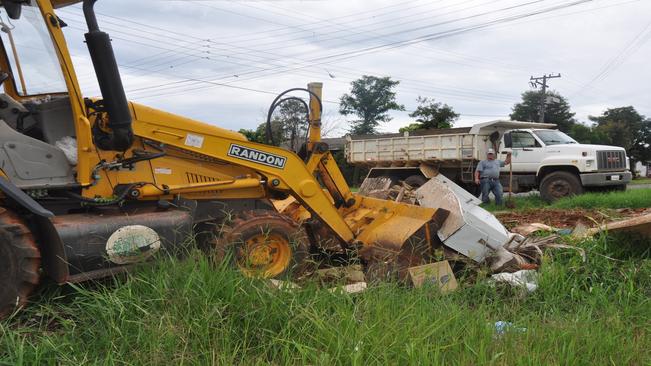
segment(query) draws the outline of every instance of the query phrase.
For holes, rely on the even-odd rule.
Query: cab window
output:
[[[512,144],[512,148],[529,148],[540,147],[540,145],[534,137],[529,132],[521,131],[511,131]]]
[[[30,1],[29,5],[23,4],[21,17],[16,20],[9,20],[3,8],[0,8],[0,37],[4,49],[4,53],[10,66],[16,91],[20,96],[66,92],[67,88],[61,70],[50,36],[39,10],[35,5],[35,1]]]

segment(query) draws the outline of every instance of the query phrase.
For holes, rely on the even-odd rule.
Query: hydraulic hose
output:
[[[292,100],[300,102],[305,108],[306,112],[306,122],[310,123],[309,122],[309,107],[306,101],[298,97],[291,96],[286,98],[281,99],[271,106],[270,111],[272,112],[268,116],[272,116],[276,108],[284,103]],[[267,144],[275,145],[275,141],[273,141],[273,137],[271,121],[268,117],[266,125],[265,138]]]
[[[277,96],[272,103],[269,109],[267,117],[266,126],[266,133],[265,139],[267,144],[275,145],[272,134],[271,118],[273,113],[275,109],[280,103],[280,99],[286,94],[295,91],[304,91],[315,97],[319,104],[320,110],[323,110],[322,102],[318,95],[311,91],[305,88],[291,88],[284,91]],[[307,108],[308,118],[309,122],[309,108],[306,102],[299,98]],[[289,100],[292,98],[285,98],[285,100]]]

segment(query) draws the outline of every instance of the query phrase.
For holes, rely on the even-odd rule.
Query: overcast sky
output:
[[[291,87],[303,87],[310,81],[323,81],[326,116],[329,124],[339,126],[342,133],[347,129],[346,119],[337,114],[339,97],[349,90],[350,82],[362,75],[390,76],[401,83],[396,90],[398,99],[409,110],[415,109],[417,96],[432,97],[451,106],[462,115],[455,126],[462,126],[507,116],[523,91],[530,89],[528,77],[560,72],[562,78],[550,80],[550,87],[567,97],[580,122],[610,107],[633,105],[643,114],[651,116],[651,66],[651,0],[525,0],[426,0],[230,1],[165,1],[99,0],[96,6],[100,27],[111,35],[128,97],[134,101],[231,129],[254,128],[260,123],[275,94]],[[85,28],[80,5],[59,10],[60,17],[69,25],[65,31],[85,95],[99,95],[83,38]],[[394,112],[392,121],[381,126],[382,131],[392,132],[411,122],[407,112]]]

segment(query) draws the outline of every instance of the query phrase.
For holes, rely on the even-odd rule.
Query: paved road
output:
[[[651,189],[651,184],[631,184],[627,185],[627,190],[636,189]]]
[[[645,184],[628,184],[627,186],[627,190],[640,189],[651,189],[651,184]],[[521,193],[516,193],[512,195],[515,197],[537,196],[540,194],[538,190],[533,190],[533,191]],[[504,195],[505,197],[509,194],[505,192]],[[493,197],[492,193],[490,197]]]

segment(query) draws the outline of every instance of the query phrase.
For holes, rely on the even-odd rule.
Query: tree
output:
[[[547,101],[545,112],[545,117],[544,122],[549,123],[555,123],[562,132],[568,132],[575,123],[574,117],[575,113],[572,112],[569,104],[565,98],[555,91],[551,91],[546,93],[545,97]],[[540,105],[542,94],[537,91],[527,91],[522,94],[522,102],[515,104],[510,115],[511,120],[528,121],[538,122],[540,114]]]
[[[280,129],[280,138],[274,140],[280,145],[294,151],[298,151],[303,143],[305,142],[309,125],[308,122],[307,111],[304,104],[297,100],[288,100],[280,105],[278,109],[278,116],[274,120],[280,121],[277,128]],[[274,126],[272,122],[272,129]]]
[[[411,131],[419,129],[434,129],[451,128],[454,122],[459,116],[449,105],[437,102],[433,99],[419,96],[417,100],[419,104],[416,110],[408,115],[416,119],[417,123],[413,123],[407,126],[400,128],[399,132]]]
[[[569,131],[566,133],[580,143],[585,144],[606,144],[606,139],[602,132],[596,130],[594,124],[575,123],[571,126]]]
[[[260,143],[264,143],[264,135],[261,135],[258,133],[259,127],[255,130],[247,129],[240,129],[238,132],[246,137],[248,141],[256,142]]]
[[[566,133],[580,143],[585,144],[589,144],[594,143],[592,139],[593,139],[593,135],[592,126],[579,123],[575,123],[570,129],[570,130]]]
[[[387,122],[391,120],[388,112],[392,110],[404,111],[404,106],[396,102],[396,94],[392,91],[399,83],[399,81],[394,81],[387,77],[380,78],[373,76],[364,75],[359,79],[352,82],[350,94],[344,94],[340,100],[340,107],[339,112],[344,116],[355,115],[360,119],[352,121],[350,131],[351,134],[372,134],[377,133],[377,126],[382,122]]]
[[[284,102],[277,108],[274,116],[271,121],[271,130],[275,146],[281,146],[295,151],[299,150],[306,137],[308,127],[307,114],[305,107],[300,101],[294,100],[289,100]],[[243,129],[239,130],[248,140],[261,143],[268,143],[266,132],[266,122],[261,124],[254,130]]]
[[[598,134],[603,136],[603,143],[616,146],[620,146],[625,148],[628,156],[631,160],[631,170],[634,171],[635,162],[640,161],[651,161],[651,120],[638,113],[633,106],[622,107],[607,109],[601,116],[589,116],[590,120],[597,123],[593,130]]]

